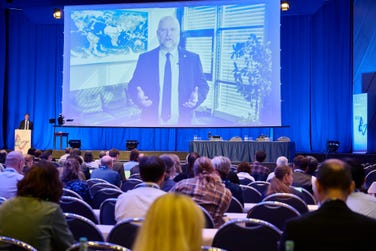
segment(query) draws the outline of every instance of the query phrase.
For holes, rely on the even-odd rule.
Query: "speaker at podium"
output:
[[[17,129],[16,129],[14,134],[15,136],[15,141],[14,139],[15,145],[14,150],[16,151],[20,151],[24,154],[27,154],[29,148],[31,148],[31,130]]]

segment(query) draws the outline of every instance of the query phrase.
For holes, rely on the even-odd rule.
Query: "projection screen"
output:
[[[70,6],[64,7],[64,58],[62,110],[66,125],[76,126],[115,127],[244,127],[281,126],[280,69],[280,16],[279,1],[271,0],[251,1],[197,1],[183,2]],[[169,52],[168,60],[165,53]]]

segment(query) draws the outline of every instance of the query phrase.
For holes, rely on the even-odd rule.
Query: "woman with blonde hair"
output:
[[[196,203],[189,197],[181,194],[173,193],[168,193],[156,199],[149,209],[144,222],[139,232],[134,246],[131,251],[147,251],[152,250],[175,251],[200,251],[202,243],[202,230],[204,227],[204,217],[202,211]]]

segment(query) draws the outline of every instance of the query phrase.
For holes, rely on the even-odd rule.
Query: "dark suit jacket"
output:
[[[179,49],[179,78],[178,82],[179,98],[179,121],[177,126],[187,126],[191,125],[191,121],[193,114],[193,110],[203,102],[206,98],[209,88],[204,76],[199,56],[196,54],[185,50]],[[137,91],[137,86],[140,86],[143,90],[146,96],[153,102],[151,107],[143,109],[141,123],[145,125],[158,122],[158,111],[160,91],[159,80],[159,47],[150,51],[140,55],[133,76],[128,85],[128,94],[136,103]],[[183,108],[182,104],[188,101],[196,85],[198,88],[199,96],[197,105],[192,109]]]
[[[357,251],[362,250],[375,250],[376,246],[375,242],[376,230],[376,220],[351,211],[347,206],[344,201],[338,200],[333,200],[324,203],[318,210],[288,221],[280,243],[280,250],[285,250],[285,240],[294,240],[294,251],[318,250],[322,251],[328,250],[332,251],[339,250]]]
[[[25,120],[22,120],[20,123],[18,130],[19,129],[24,129],[25,127]],[[33,122],[29,120],[29,130],[33,130]]]

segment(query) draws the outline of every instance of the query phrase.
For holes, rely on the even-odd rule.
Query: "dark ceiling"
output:
[[[157,2],[151,0],[147,1],[127,0],[0,0],[0,9],[8,9],[12,11],[23,11],[33,22],[38,23],[51,23],[62,22],[61,20],[57,21],[52,18],[52,13],[55,8],[61,8],[65,5],[74,5],[97,4],[122,3],[149,2]],[[288,11],[280,13],[283,15],[311,15],[315,13],[320,7],[330,0],[289,0],[290,4],[290,8]],[[159,0],[159,2],[169,2],[166,0]],[[170,0],[171,2],[175,0]]]

